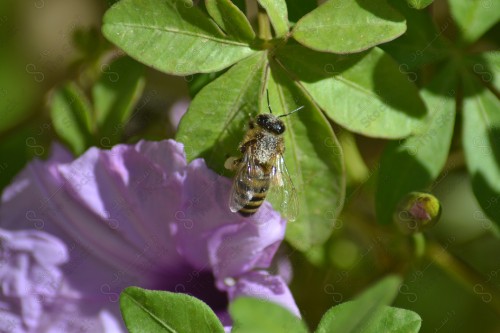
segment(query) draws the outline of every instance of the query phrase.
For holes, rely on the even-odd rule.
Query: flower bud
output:
[[[437,198],[431,194],[419,192],[411,192],[401,200],[393,216],[394,221],[402,232],[406,234],[412,234],[421,232],[434,226],[439,220],[441,213],[441,205]]]

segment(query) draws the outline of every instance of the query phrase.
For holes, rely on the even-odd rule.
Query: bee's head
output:
[[[271,114],[261,114],[257,116],[256,121],[259,126],[275,134],[282,134],[285,130],[285,126],[283,122],[278,118]]]

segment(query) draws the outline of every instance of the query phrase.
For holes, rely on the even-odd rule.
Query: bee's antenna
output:
[[[303,106],[301,106],[294,110],[286,114],[285,114],[278,116],[278,118],[288,116],[294,113],[299,111],[300,110],[304,108],[304,104]]]
[[[268,106],[269,109],[271,114],[272,114],[272,110],[270,104],[268,89],[266,89],[267,98]]]

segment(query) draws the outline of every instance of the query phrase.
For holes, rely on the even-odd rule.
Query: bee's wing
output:
[[[251,201],[253,195],[251,191],[241,192],[238,191],[238,182],[242,182],[244,184],[248,184],[251,180],[253,176],[251,175],[255,175],[255,160],[252,156],[251,147],[245,153],[242,160],[237,168],[237,172],[234,178],[230,195],[229,200],[229,207],[232,212],[237,212]]]
[[[279,207],[274,207],[280,210],[283,216],[290,221],[294,221],[298,215],[299,206],[297,193],[285,164],[284,159],[282,155],[278,155],[276,159],[271,177],[271,187],[269,193],[268,199],[273,202],[279,204]]]

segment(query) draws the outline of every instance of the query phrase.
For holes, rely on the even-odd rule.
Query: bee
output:
[[[301,110],[302,106],[286,114],[276,116],[272,114],[268,91],[267,94],[267,102],[270,113],[257,115],[254,119],[250,120],[247,131],[239,149],[243,156],[239,159],[232,157],[226,161],[225,167],[236,172],[229,199],[229,207],[232,212],[237,212],[243,216],[247,217],[256,213],[268,195],[280,203],[280,209],[284,217],[293,222],[298,214],[298,201],[297,194],[285,164],[284,157],[285,147],[283,135],[285,131],[285,124],[279,119]]]

